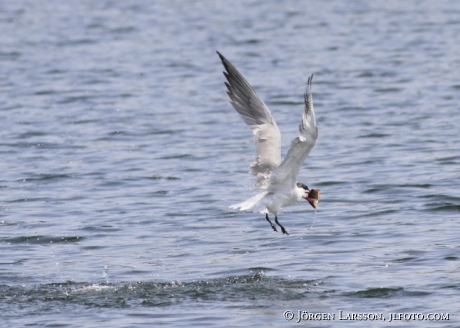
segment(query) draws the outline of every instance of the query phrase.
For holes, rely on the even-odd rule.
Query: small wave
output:
[[[2,238],[1,241],[2,243],[19,244],[40,244],[61,243],[74,243],[82,241],[84,237],[75,236],[55,237],[47,236],[35,235],[33,236],[24,236],[8,238]]]
[[[400,297],[403,292],[404,292],[404,288],[400,287],[398,288],[370,288],[363,290],[352,292],[344,293],[345,296],[355,297],[362,298],[388,298],[396,296]]]

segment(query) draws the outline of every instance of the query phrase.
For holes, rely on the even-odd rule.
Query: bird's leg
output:
[[[270,221],[268,214],[266,214],[266,219],[270,224],[273,229],[273,230],[277,232],[276,226]]]
[[[276,215],[275,216],[275,220],[276,224],[278,224],[280,226],[283,233],[284,234],[289,235],[289,234],[286,230],[278,221],[278,219]]]

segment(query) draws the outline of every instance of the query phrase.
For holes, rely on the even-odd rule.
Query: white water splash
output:
[[[317,211],[315,208],[315,213],[314,220],[311,226],[309,226],[311,227],[307,229],[308,231],[312,230],[315,223],[316,221]]]

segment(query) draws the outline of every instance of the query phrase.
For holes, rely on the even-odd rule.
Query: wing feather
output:
[[[256,187],[265,188],[272,171],[276,169],[281,163],[281,135],[275,121],[267,107],[243,76],[224,56],[217,52],[226,70],[224,74],[228,82],[224,82],[228,90],[227,93],[235,110],[239,113],[245,123],[250,127],[253,132],[256,151],[255,161],[250,166],[250,172],[257,177]]]
[[[314,146],[318,136],[318,128],[316,125],[315,113],[313,107],[311,87],[313,76],[312,74],[308,80],[304,98],[305,105],[302,120],[299,126],[299,136],[292,141],[290,147],[286,156],[281,164],[272,174],[269,181],[270,185],[269,189],[281,189],[285,188],[291,190],[295,187],[300,169],[302,166],[306,158]]]

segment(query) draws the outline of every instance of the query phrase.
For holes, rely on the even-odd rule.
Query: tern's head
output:
[[[300,188],[304,189],[305,193],[305,196],[302,198],[304,198],[309,202],[312,207],[316,209],[317,206],[320,193],[320,190],[318,189],[312,189],[310,190],[306,185],[301,183],[297,183],[297,187]]]
[[[301,183],[297,183],[297,187],[302,191],[302,198],[308,199],[305,197],[308,197],[308,194],[310,190],[309,190],[308,186],[304,185],[306,184]]]

